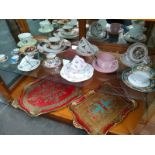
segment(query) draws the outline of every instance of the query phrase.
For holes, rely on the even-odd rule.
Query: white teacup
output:
[[[151,78],[148,72],[140,71],[134,71],[133,73],[129,75],[128,79],[130,83],[131,83],[135,86],[140,87],[146,87],[150,85],[150,78]]]
[[[23,43],[25,44],[31,41],[32,40],[32,36],[31,33],[22,33],[18,35],[19,40]]]
[[[45,21],[42,21],[39,23],[42,30],[43,29],[44,30],[52,28],[51,27],[51,23],[47,20],[43,20]]]
[[[59,38],[61,37],[51,37],[50,36],[49,41],[51,45],[51,48],[54,49],[60,49],[62,45],[63,42],[64,41]]]
[[[50,60],[56,57],[56,54],[54,53],[48,53],[46,56],[47,59]]]

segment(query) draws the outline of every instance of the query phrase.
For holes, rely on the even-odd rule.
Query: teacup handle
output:
[[[118,60],[113,60],[115,61],[112,61],[111,67],[118,65]]]

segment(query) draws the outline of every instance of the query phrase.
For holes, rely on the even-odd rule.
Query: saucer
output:
[[[96,52],[90,51],[91,52],[86,52],[88,51],[83,52],[78,49],[78,47],[76,48],[76,52],[78,55],[85,56],[91,56],[96,54],[97,52],[98,51],[99,51],[98,47],[94,45],[92,45],[95,50],[96,48]]]
[[[137,71],[135,72],[134,72],[128,76],[128,81],[133,85],[137,87],[148,87],[150,85],[150,81],[148,76],[149,75],[145,73],[147,72]],[[146,80],[147,79],[149,80]]]
[[[112,73],[116,71],[117,69],[118,71],[119,65],[114,66],[116,67],[111,68],[111,70],[107,69],[104,69],[98,66],[96,61],[95,59],[92,63],[92,65],[96,71],[97,69],[98,72],[105,73]]]
[[[32,46],[36,44],[37,42],[37,40],[36,39],[32,39],[30,42],[26,43],[24,43],[20,41],[17,43],[17,46],[21,47],[26,46]]]
[[[89,79],[93,76],[94,68],[89,64],[87,64],[87,65],[84,70],[83,70],[79,73],[72,73],[70,69],[71,64],[70,62],[68,63],[62,67],[61,71],[60,72],[61,77],[70,82],[81,82]]]
[[[86,35],[88,38],[95,39],[104,39],[106,36],[106,31],[102,31],[102,33],[101,33],[97,36],[93,36],[89,30]]]
[[[131,69],[127,69],[123,71],[122,76],[122,80],[126,85],[132,89],[142,92],[150,92],[155,91],[155,80],[151,80],[149,84],[148,86],[148,83],[147,83],[143,85],[141,85],[141,87],[135,85],[135,83],[130,80],[132,78],[129,78],[132,73],[133,75],[133,71]]]
[[[8,56],[5,56],[5,59],[0,60],[0,63],[6,62],[8,60]]]
[[[66,48],[71,46],[71,42],[65,39],[64,39],[61,47],[59,48],[61,49],[52,49],[47,47],[48,45],[49,44],[44,44],[43,47],[43,49],[45,52],[58,54],[59,53],[63,52]]]
[[[54,33],[55,36],[58,36],[62,38],[69,39],[74,39],[78,37],[79,36],[78,31],[75,31],[73,35],[64,35],[60,30],[58,33]]]
[[[48,33],[53,31],[54,29],[52,25],[50,28],[46,29],[39,28],[38,31],[42,33]]]
[[[37,68],[40,64],[40,60],[35,59],[31,58],[30,58],[27,56],[25,56],[21,61],[19,65],[17,66],[18,70],[27,72],[30,71],[31,71]]]
[[[141,38],[141,39],[132,38],[128,32],[125,34],[124,33],[124,37],[126,41],[134,43],[132,42],[145,42],[147,39],[146,35],[144,33]]]
[[[134,62],[128,58],[128,54],[126,52],[124,55],[123,53],[120,57],[120,61],[123,62],[121,63],[129,67],[132,67],[138,64]]]

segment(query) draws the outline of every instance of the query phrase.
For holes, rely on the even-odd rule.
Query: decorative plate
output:
[[[21,61],[19,65],[17,66],[18,70],[27,72],[30,71],[31,71],[37,68],[40,64],[40,60],[30,58],[27,56],[25,56]]]
[[[151,84],[147,87],[137,87],[130,83],[128,79],[128,76],[132,74],[134,72],[130,69],[127,69],[123,71],[122,76],[122,80],[126,85],[132,89],[142,92],[151,92],[155,91],[155,80],[151,80],[150,83]]]
[[[135,43],[131,45],[130,45],[128,49],[127,48],[127,52],[128,54],[130,59],[135,62],[138,63],[144,60],[144,58],[148,56],[148,49],[145,44],[141,43]]]
[[[83,69],[80,73],[74,74],[71,72],[70,67],[71,63],[67,63],[67,64],[63,66],[60,72],[61,77],[67,80],[67,81],[74,82],[81,82],[89,79],[93,76],[94,68],[89,64],[88,63],[84,70]]]
[[[89,30],[93,37],[94,36],[96,37],[101,36],[103,29],[102,30],[102,25],[101,24],[97,22],[93,22],[90,26]]]
[[[82,56],[90,56],[95,54],[99,51],[98,47],[92,44],[86,39],[83,37],[82,37],[78,44],[77,48],[76,49],[77,54],[78,54]]]
[[[17,46],[21,47],[26,46],[32,46],[36,44],[37,42],[37,40],[36,39],[32,39],[30,42],[26,43],[24,43],[20,41],[18,42]]]
[[[38,115],[54,111],[61,109],[70,104],[79,94],[79,90],[75,87],[70,85],[66,85],[61,83],[55,83],[55,82],[51,80],[41,79],[43,80],[38,80],[32,83],[27,86],[26,87],[20,97],[19,102],[19,106],[24,110],[34,116],[38,116]]]
[[[45,52],[58,54],[59,53],[63,52],[65,49],[71,46],[71,42],[65,39],[64,38],[62,45],[63,46],[59,49],[54,49],[50,48],[49,42],[48,44],[44,44],[43,47],[43,49]]]

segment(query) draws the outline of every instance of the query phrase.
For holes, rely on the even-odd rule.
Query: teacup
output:
[[[4,54],[0,54],[0,62],[2,62],[6,60],[6,55]]]
[[[135,86],[140,87],[145,87],[150,85],[150,78],[149,74],[145,73],[147,72],[140,71],[137,71],[133,72],[133,73],[129,75],[128,79],[130,83],[131,83]]]
[[[49,41],[51,45],[50,47],[52,47],[50,48],[57,50],[55,49],[60,49],[62,45],[63,42],[64,41],[59,38],[61,37],[51,37],[50,36]]]
[[[153,82],[150,81],[155,80],[154,78],[155,76],[155,71],[151,68],[149,66],[141,65],[140,66],[136,66],[132,68],[132,72],[131,77],[127,78],[135,85],[141,87],[150,86],[148,85]]]
[[[51,23],[47,20],[43,20],[45,21],[42,21],[39,23],[42,30],[43,29],[44,30],[52,28],[51,27]]]
[[[66,35],[71,35],[73,31],[73,25],[64,25],[63,28],[63,33]]]
[[[14,55],[10,58],[12,59],[10,60],[12,64],[14,64],[18,63],[19,57],[19,55]]]
[[[113,57],[114,56],[110,54],[105,52],[101,52],[103,53],[98,54],[97,59],[96,61],[98,66],[103,69],[105,70],[110,69],[111,69],[117,65],[118,65],[118,60],[117,60]]]
[[[52,53],[48,53],[46,56],[47,59],[50,60],[56,57],[56,54]]]
[[[31,33],[22,33],[18,35],[19,40],[24,44],[25,44],[31,41],[32,40],[32,36]]]

